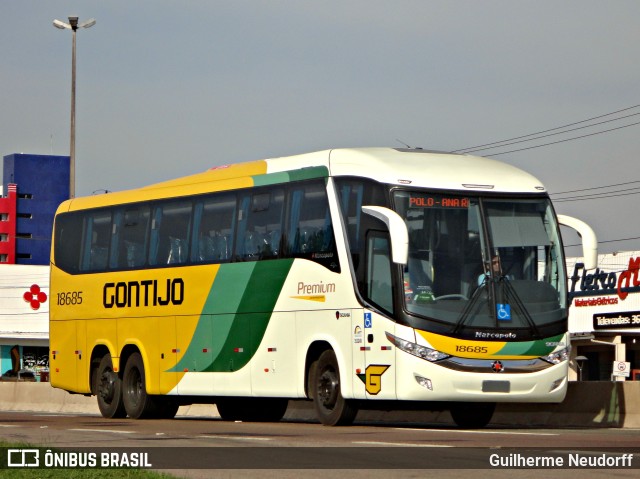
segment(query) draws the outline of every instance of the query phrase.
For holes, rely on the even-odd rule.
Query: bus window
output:
[[[294,256],[301,254],[332,251],[334,241],[331,219],[324,184],[308,185],[303,188],[296,188],[292,191],[287,243],[287,251]]]
[[[103,270],[107,268],[109,245],[111,234],[111,211],[97,211],[85,215],[84,222],[84,231],[80,270],[85,271]]]
[[[381,185],[371,181],[359,179],[337,179],[336,183],[345,224],[347,228],[349,247],[354,262],[358,262],[358,256],[362,249],[363,245],[363,240],[367,230],[361,223],[370,221],[362,218],[362,205],[369,205],[388,206],[388,201]]]
[[[238,260],[251,261],[262,259],[277,258],[280,248],[281,228],[284,200],[284,189],[279,188],[252,194],[243,198],[241,211],[239,213],[239,221],[236,245],[236,256]]]
[[[76,273],[80,266],[80,261],[81,244],[83,221],[83,214],[72,213],[70,214],[61,214],[56,218],[55,227],[54,261],[57,266],[65,271],[72,273]]]
[[[190,201],[177,201],[158,205],[154,209],[151,225],[149,252],[149,265],[182,264],[188,261],[189,235],[190,231],[192,206]]]
[[[116,264],[111,263],[115,268],[122,269],[138,267],[143,266],[146,262],[147,233],[149,222],[150,213],[148,205],[128,207],[117,216],[119,221],[114,222],[117,226],[113,228],[114,244],[113,249],[116,254],[112,255],[112,260],[116,260]]]
[[[209,262],[223,262],[231,259],[233,244],[234,220],[236,213],[236,194],[223,194],[206,198],[196,203],[194,211],[194,233],[191,260],[196,263]]]
[[[367,236],[367,277],[366,284],[367,298],[380,307],[388,312],[393,313],[393,306],[391,268],[389,239],[379,232],[371,232]]]
[[[291,188],[289,195],[287,223],[285,228],[286,234],[286,240],[283,244],[285,256],[293,258],[305,258],[319,263],[335,272],[340,270],[337,255],[331,215],[324,182],[311,182],[303,184],[295,185]]]

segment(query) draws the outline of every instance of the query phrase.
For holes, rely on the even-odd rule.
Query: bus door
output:
[[[395,353],[392,346],[386,338],[386,332],[393,330],[393,322],[383,312],[392,317],[394,310],[391,268],[390,241],[388,233],[370,230],[367,234],[366,241],[366,270],[365,293],[366,297],[380,312],[364,308],[361,321],[362,333],[362,342],[361,349],[364,354],[364,367],[358,377],[365,383],[366,398],[387,399],[396,399],[394,361]]]

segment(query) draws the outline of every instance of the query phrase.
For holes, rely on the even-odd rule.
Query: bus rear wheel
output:
[[[143,361],[141,355],[136,352],[129,357],[126,363],[123,376],[122,386],[123,400],[125,409],[128,416],[134,419],[139,419],[153,417],[157,414],[157,408],[152,397],[146,393],[146,381]]]
[[[228,421],[267,422],[277,422],[281,420],[286,412],[288,405],[288,400],[283,398],[259,398],[237,397],[219,398],[216,402],[216,406],[222,420]]]
[[[468,429],[478,429],[483,428],[490,422],[496,407],[496,403],[457,403],[451,407],[450,412],[453,419],[457,426]]]
[[[339,369],[336,357],[333,350],[325,350],[314,364],[314,371],[311,372],[311,394],[318,419],[323,425],[334,426],[351,424],[354,420],[357,414],[358,410],[353,401],[347,400],[341,394]]]
[[[153,412],[150,411],[149,417],[153,417],[159,419],[173,419],[178,411],[180,404],[173,397],[169,396],[150,396],[153,403]]]
[[[98,405],[101,415],[105,418],[123,418],[127,415],[124,405],[122,393],[122,382],[118,375],[113,369],[112,359],[108,352],[101,360],[94,378],[93,390],[96,392]]]

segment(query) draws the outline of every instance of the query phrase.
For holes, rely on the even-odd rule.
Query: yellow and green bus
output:
[[[76,393],[96,396],[103,417],[174,417],[180,404],[214,403],[223,420],[273,421],[282,419],[290,399],[313,400],[319,421],[327,425],[350,424],[361,408],[450,409],[457,425],[479,427],[489,422],[497,402],[561,402],[566,392],[569,347],[567,281],[559,222],[581,231],[587,262],[595,260],[595,237],[589,227],[574,218],[556,216],[542,182],[517,168],[486,158],[410,149],[366,148],[342,149],[221,166],[202,173],[133,190],[72,199],[59,206],[55,220],[51,259],[50,364],[52,386]]]

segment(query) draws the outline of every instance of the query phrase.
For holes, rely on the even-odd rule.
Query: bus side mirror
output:
[[[392,261],[399,264],[406,265],[408,258],[408,233],[406,225],[402,217],[395,212],[387,208],[378,206],[368,206],[366,205],[361,207],[364,213],[372,216],[382,221],[386,224],[390,234],[391,242],[391,251]]]
[[[560,224],[569,227],[576,231],[581,238],[582,244],[585,269],[595,269],[597,266],[597,239],[595,233],[591,227],[579,219],[564,215],[558,215],[557,217]]]

